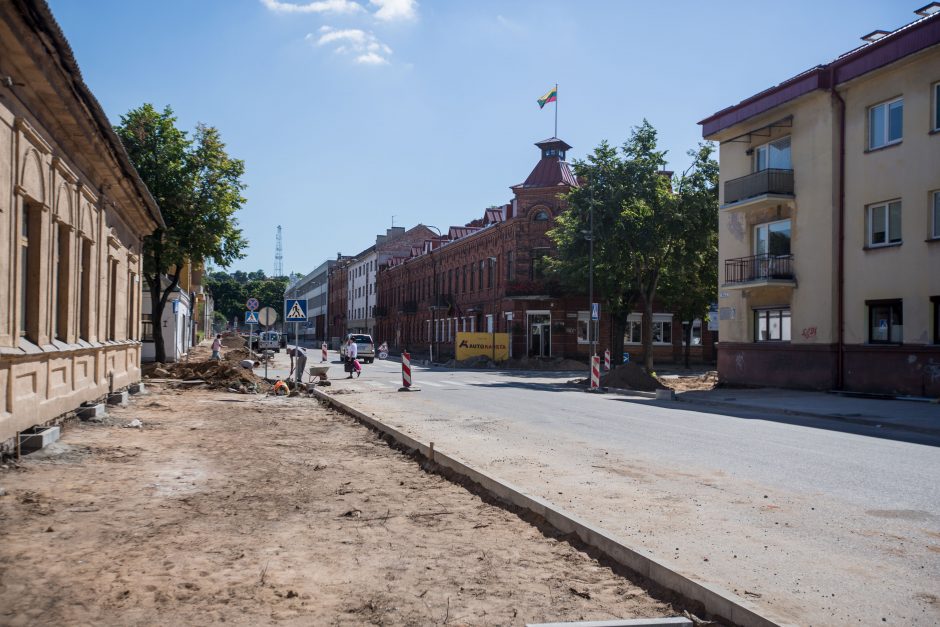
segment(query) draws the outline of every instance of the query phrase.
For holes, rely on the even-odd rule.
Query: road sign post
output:
[[[299,323],[307,320],[307,299],[287,299],[285,302],[285,322],[294,322],[295,338],[295,348],[299,345]]]

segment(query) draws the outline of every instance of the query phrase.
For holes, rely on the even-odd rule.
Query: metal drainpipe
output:
[[[839,102],[839,185],[838,208],[838,249],[837,272],[837,356],[836,389],[844,389],[844,270],[845,180],[845,139],[846,105],[845,101],[837,91],[834,71],[830,70],[830,94]]]

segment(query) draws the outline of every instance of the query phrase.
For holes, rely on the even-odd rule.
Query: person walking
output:
[[[347,364],[346,369],[349,374],[347,378],[352,379],[355,367],[354,362],[356,360],[358,353],[358,347],[352,337],[349,337],[347,342],[346,353]]]
[[[211,346],[212,354],[210,359],[212,360],[219,361],[221,358],[220,353],[222,344],[221,341],[221,335],[217,334],[213,341]]]
[[[297,346],[287,350],[290,355],[292,363],[292,373],[294,376],[294,380],[298,383],[302,381],[307,359],[306,349]]]

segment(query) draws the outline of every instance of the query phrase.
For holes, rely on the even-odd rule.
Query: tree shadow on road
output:
[[[844,416],[821,417],[802,415],[769,408],[765,410],[739,409],[701,405],[693,403],[628,397],[613,397],[609,400],[671,410],[707,414],[750,420],[763,420],[804,427],[819,429],[909,443],[940,447],[940,435],[907,430],[888,423],[868,424],[877,421],[875,417],[859,418]]]

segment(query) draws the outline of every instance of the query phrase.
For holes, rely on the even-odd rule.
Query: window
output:
[[[484,274],[484,269],[485,263],[482,259],[479,262],[478,274],[478,278],[477,289],[482,290],[483,288]]]
[[[931,299],[933,306],[933,314],[932,318],[933,322],[933,344],[940,344],[940,296],[933,296]]]
[[[773,309],[763,309],[754,311],[755,323],[755,342],[786,341],[791,341],[791,317],[789,308],[777,308]]]
[[[784,220],[776,222],[762,224],[755,226],[754,247],[754,251],[755,255],[769,254],[775,256],[783,256],[791,254],[791,220]]]
[[[543,257],[549,256],[549,248],[533,248],[531,254],[530,279],[535,280],[542,279],[544,275],[544,266]]]
[[[491,333],[495,333],[494,324],[494,318],[493,314],[486,314],[486,332]]]
[[[875,344],[900,344],[903,340],[903,309],[901,300],[891,300],[889,301],[867,301],[869,312],[869,342]]]
[[[599,321],[594,321],[592,325],[591,324],[590,315],[590,311],[578,311],[577,330],[577,340],[579,344],[589,344],[591,341],[591,337],[598,338],[598,325]],[[591,326],[593,327],[593,334],[591,334]]]
[[[653,314],[652,329],[652,338],[653,344],[668,345],[672,343],[672,314]],[[631,314],[628,318],[624,344],[642,344],[642,314]]]
[[[931,194],[932,206],[932,227],[931,234],[932,238],[940,238],[940,191],[936,191]]]
[[[30,213],[28,204],[24,202],[21,209],[20,250],[19,320],[19,333],[21,337],[27,335],[27,319],[33,315],[34,311],[30,306],[28,289],[30,270],[29,266],[30,262],[29,238],[30,234]]]
[[[495,259],[496,258],[490,258],[487,267],[487,283],[489,288],[492,289],[494,286]]]
[[[507,272],[506,277],[507,281],[512,281],[514,277],[513,278],[513,273],[514,269],[513,266],[514,258],[513,260],[514,255],[513,251],[508,251],[506,255],[506,264]]]
[[[754,148],[754,154],[753,159],[754,171],[757,172],[768,169],[792,169],[791,152],[791,138],[788,136]]]
[[[869,110],[868,122],[869,132],[869,140],[868,144],[869,150],[900,142],[903,136],[903,98],[873,106]]]
[[[549,215],[545,210],[540,210],[535,213],[533,220],[538,221],[546,221],[549,219]]]
[[[79,305],[80,309],[79,330],[79,337],[85,340],[89,340],[91,336],[90,317],[91,295],[92,251],[92,242],[84,238],[80,238],[80,258],[81,260],[79,268]]]
[[[868,246],[873,247],[890,245],[901,242],[901,201],[893,201],[886,203],[868,206]]]
[[[141,341],[146,342],[154,342],[153,333],[152,314],[141,314]]]
[[[933,85],[933,130],[937,130],[940,131],[940,82]]]

